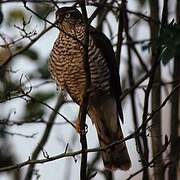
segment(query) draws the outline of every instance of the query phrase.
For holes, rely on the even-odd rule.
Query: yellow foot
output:
[[[82,135],[85,135],[87,133],[88,129],[87,125],[85,125],[85,129],[83,131],[81,128],[80,121],[79,117],[76,121],[76,132]]]

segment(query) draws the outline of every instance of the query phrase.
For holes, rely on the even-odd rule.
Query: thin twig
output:
[[[5,134],[12,136],[18,136],[26,138],[35,138],[35,136],[39,133],[33,133],[32,135],[28,135],[20,133],[15,132],[11,132],[4,130],[2,130],[2,133]]]
[[[41,150],[43,150],[43,148],[47,141],[53,126],[53,124],[55,121],[55,119],[57,115],[57,113],[60,108],[64,102],[64,98],[62,94],[60,94],[58,98],[57,103],[55,107],[53,112],[51,114],[49,118],[49,124],[47,124],[46,128],[42,137],[39,142],[37,146],[34,150],[32,154],[31,160],[32,158],[32,160],[36,160]],[[31,180],[33,174],[34,166],[36,164],[31,164],[28,169],[25,177],[25,180]],[[44,152],[46,156],[48,154],[44,151],[42,152]]]
[[[42,36],[53,27],[52,25],[50,26],[46,29],[44,30],[40,33],[39,34],[39,35],[32,39],[30,43],[26,46],[21,49],[10,56],[3,65],[0,66],[0,70],[4,68],[14,57],[21,54],[28,49],[38,40],[40,40],[38,39]]]
[[[145,166],[140,169],[134,173],[129,176],[126,180],[130,180],[131,179],[135,176],[142,172],[146,169],[150,167],[155,163],[156,163],[156,160],[164,153],[162,152],[166,152],[165,151],[171,142],[171,139],[168,140],[167,139],[163,147],[162,148],[150,162],[148,162],[147,166]]]
[[[20,168],[29,164],[34,164],[50,162],[55,160],[67,157],[74,157],[82,153],[82,150],[78,150],[80,151],[71,152],[69,153],[65,151],[64,153],[54,156],[44,159],[36,160],[32,160],[29,158],[28,160],[18,164],[5,167],[1,168],[0,167],[0,172],[13,170],[14,169],[20,169]],[[88,149],[84,152],[88,153],[102,151],[107,150],[107,149],[112,147],[116,145],[124,142],[130,139],[135,138],[135,136],[139,135],[140,132],[143,128],[143,124],[137,128],[135,132],[126,137],[122,140],[113,142],[113,143],[103,148],[94,148]],[[152,112],[150,116],[148,117],[144,123],[146,123],[147,124],[153,117],[158,112],[162,109],[174,94],[175,92],[179,90],[180,86],[180,84],[178,84],[165,99],[161,105],[157,110]]]

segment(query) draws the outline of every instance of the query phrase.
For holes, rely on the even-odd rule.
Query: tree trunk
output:
[[[152,139],[151,137],[152,143],[152,149],[153,157],[155,157],[162,148],[162,142],[161,137],[162,139],[161,126],[161,111],[159,111],[152,119],[152,124],[151,133]],[[157,109],[161,104],[161,85],[160,87],[161,79],[161,68],[159,63],[156,68],[156,70],[154,78],[154,82],[160,85],[154,86],[152,88],[152,111]],[[160,29],[159,24],[156,22],[159,22],[159,1],[155,0],[151,0],[150,3],[151,18],[156,21],[150,21],[151,39],[156,39]],[[156,163],[154,169],[154,179],[157,180],[163,180],[164,178],[163,165],[162,154],[156,161]],[[159,58],[160,52],[160,50],[156,48],[158,47],[152,46],[152,60],[151,58],[152,65],[156,59]]]
[[[179,157],[178,156],[179,152],[178,143],[178,132],[179,122],[178,124],[179,119],[180,97],[180,91],[176,91],[174,94],[173,98],[172,96],[171,107],[171,128],[170,132],[172,139],[170,150],[170,161],[169,178],[167,179],[172,180],[177,180],[178,176],[177,174]],[[172,89],[180,83],[179,77],[180,79],[180,54],[177,52],[174,59],[174,63],[173,78],[174,84],[173,82]],[[180,5],[180,1],[178,0],[177,0],[176,13],[177,20],[177,24],[179,24],[180,26],[180,11],[179,13]],[[180,49],[180,45],[178,48],[177,46],[177,51]]]

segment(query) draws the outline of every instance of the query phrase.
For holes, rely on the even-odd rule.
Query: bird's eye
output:
[[[65,18],[70,18],[71,14],[69,13],[68,12],[65,16]]]

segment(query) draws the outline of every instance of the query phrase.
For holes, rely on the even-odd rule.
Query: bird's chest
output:
[[[62,83],[60,84],[63,84],[65,89],[74,97],[77,97],[83,91],[85,83],[85,73],[83,63],[83,48],[81,44],[77,42],[78,41],[65,35],[60,37],[60,41],[57,42],[55,46],[58,51],[57,66],[58,64],[57,70],[60,77],[61,80],[62,78]]]
[[[64,34],[62,34],[55,43],[53,50],[52,57],[53,61],[56,66],[55,69],[56,69],[55,78],[62,88],[67,90],[73,99],[77,102],[79,102],[85,86],[86,80],[86,74],[84,69],[83,56],[83,48],[82,43],[79,42],[75,39]],[[93,40],[90,35],[88,51],[90,71],[91,75],[91,88],[95,94],[101,92],[105,93],[109,92],[110,86],[109,80],[110,76],[109,70],[107,64],[100,51],[95,45]],[[84,33],[76,37],[82,42]]]
[[[63,36],[62,36],[60,41],[58,45],[59,47],[59,53],[60,57],[58,59],[59,63],[63,66],[61,68],[63,76],[64,76],[65,80],[76,78],[82,74],[80,74],[78,73],[82,71],[80,70],[83,70],[83,62],[82,58],[83,54],[83,49],[81,45],[75,40],[71,38]]]

